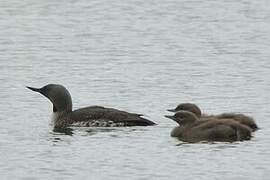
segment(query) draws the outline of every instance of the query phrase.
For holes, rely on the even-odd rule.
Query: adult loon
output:
[[[64,86],[57,84],[49,84],[41,88],[37,88],[25,86],[29,89],[33,91],[38,92],[48,98],[52,102],[53,106],[53,122],[54,128],[64,128],[70,126],[82,126],[86,127],[93,126],[112,127],[117,126],[146,126],[155,125],[155,123],[149,120],[142,117],[142,114],[130,113],[112,108],[108,108],[100,106],[91,106],[83,108],[78,109],[73,111],[72,108],[72,99],[70,94],[68,90]]]
[[[192,112],[201,120],[206,120],[210,118],[221,119],[232,119],[238,122],[251,128],[253,132],[259,129],[253,118],[249,116],[239,113],[224,113],[216,115],[210,115],[202,114],[201,110],[200,109],[196,104],[190,103],[181,103],[183,104],[179,104],[175,109],[169,109],[168,111],[172,112],[176,112],[182,110],[184,110]]]
[[[237,121],[230,119],[220,119],[218,120],[214,118],[204,121],[200,121],[194,113],[187,111],[182,110],[177,112],[172,116],[166,115],[165,117],[169,118],[173,120],[179,124],[179,125],[172,130],[171,135],[172,137],[176,137],[183,141],[194,143],[202,141],[215,141],[228,142],[248,140],[251,138],[251,134],[252,130],[249,127],[239,123]]]

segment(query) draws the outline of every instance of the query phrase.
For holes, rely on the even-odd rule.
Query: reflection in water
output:
[[[147,127],[136,126],[134,127],[75,127],[59,128],[55,128],[49,133],[53,136],[50,137],[50,141],[54,143],[65,142],[69,142],[70,139],[68,137],[78,135],[82,137],[99,135],[100,134],[101,135],[97,137],[109,137],[116,138],[125,136],[128,137],[134,133],[135,131],[143,133],[143,132],[147,131]],[[54,144],[52,145],[56,145],[58,144]]]
[[[61,135],[63,135],[61,134],[68,135],[72,136],[73,134],[73,129],[68,127],[64,128],[55,128],[54,127],[53,132]]]
[[[142,132],[147,130],[147,127],[143,127],[137,126],[139,127],[134,126],[136,127],[73,127],[59,128],[55,128],[52,130],[52,134],[55,135],[67,135],[71,136],[74,135],[75,132],[79,132],[82,136],[90,136],[94,135],[98,133],[102,133],[117,132],[121,132],[127,134],[128,134],[135,131],[140,131]],[[112,137],[114,136],[113,134]]]
[[[87,132],[83,134],[80,135],[85,136],[89,136],[94,135],[99,133],[103,133],[120,132],[126,134],[128,134],[135,131],[145,131],[147,127],[139,127],[134,126],[136,127],[78,127],[74,128],[73,126],[73,130],[77,129],[75,130],[82,132]],[[118,137],[113,134],[108,134],[113,137]]]
[[[184,146],[186,147],[194,145],[194,146],[198,146],[202,145],[200,146],[207,145],[204,147],[208,148],[212,148],[213,151],[218,151],[224,149],[232,148],[236,148],[244,142],[214,142],[202,141],[200,142],[195,143],[181,142],[176,144],[175,146]]]
[[[49,139],[53,142],[56,143],[65,141],[66,136],[72,136],[74,134],[73,129],[69,128],[55,128],[50,132],[50,136],[51,135]]]
[[[240,145],[242,143],[238,142],[231,142],[233,143],[229,143],[217,144],[219,145],[215,146],[215,150],[212,151],[215,151],[229,148],[237,148],[239,144]]]

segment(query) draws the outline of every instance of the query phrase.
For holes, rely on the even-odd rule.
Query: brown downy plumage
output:
[[[210,115],[202,114],[201,110],[200,109],[196,104],[190,103],[181,103],[183,104],[179,104],[175,109],[169,109],[168,111],[172,112],[176,112],[182,110],[193,112],[200,120],[207,120],[212,118],[217,119],[232,119],[238,122],[251,128],[253,132],[259,129],[253,118],[249,116],[243,114],[237,113],[224,113],[217,115]]]
[[[251,132],[252,132],[251,128],[231,119],[220,119],[212,118],[204,121],[200,121],[197,116],[193,113],[188,111],[179,111],[174,114],[176,115],[170,116],[166,115],[165,117],[169,118],[173,120],[179,124],[179,126],[174,128],[171,133],[171,137],[176,137],[183,141],[189,142],[193,143],[203,141],[215,141],[228,142],[248,140],[251,138]]]

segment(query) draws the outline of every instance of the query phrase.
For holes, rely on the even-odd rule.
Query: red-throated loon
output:
[[[177,112],[172,116],[166,115],[165,117],[169,118],[173,120],[179,124],[179,125],[172,130],[171,135],[172,137],[176,137],[180,140],[193,143],[203,141],[215,141],[228,142],[248,140],[251,138],[251,134],[252,130],[247,126],[243,125],[236,121],[231,119],[220,119],[218,120],[214,118],[204,121],[200,121],[194,113],[187,111],[182,110]]]
[[[196,104],[190,103],[181,103],[183,104],[179,104],[175,109],[169,109],[168,111],[172,112],[176,112],[182,110],[193,112],[200,120],[205,120],[210,118],[223,119],[232,119],[238,122],[251,128],[253,132],[254,130],[255,132],[258,128],[259,129],[253,118],[249,116],[243,114],[237,113],[224,113],[217,115],[210,115],[202,114],[201,110],[200,109]]]
[[[83,108],[78,109],[73,111],[72,108],[72,99],[70,94],[64,86],[56,84],[49,84],[41,88],[26,87],[33,91],[38,92],[45,96],[52,102],[53,106],[53,117],[54,115],[53,123],[55,128],[64,128],[70,126],[86,126],[84,127],[95,126],[107,127],[118,126],[146,126],[155,125],[155,123],[147,119],[143,118],[141,114],[131,113],[111,108],[108,108],[100,106],[91,106]]]

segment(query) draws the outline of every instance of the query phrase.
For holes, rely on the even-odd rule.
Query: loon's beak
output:
[[[173,116],[169,115],[165,115],[165,117],[171,119],[175,121],[177,119]]]
[[[41,93],[41,88],[37,88],[26,86],[27,88],[33,91]]]
[[[169,109],[166,111],[172,112],[176,112],[176,110],[174,109]]]

